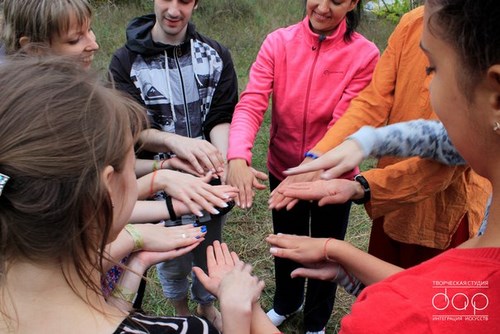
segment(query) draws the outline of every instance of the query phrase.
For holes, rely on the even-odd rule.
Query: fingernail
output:
[[[228,205],[227,203],[223,203],[225,204],[221,205],[221,207],[225,208],[229,206]]]
[[[197,236],[194,238],[199,239],[201,238],[201,236]]]
[[[216,214],[216,215],[220,213],[221,212],[215,209],[214,208],[211,212],[213,213],[211,214]]]
[[[278,250],[274,247],[272,247],[271,246],[270,251],[271,254],[275,254],[277,251]]]
[[[204,225],[202,226],[201,227],[201,232],[203,232],[203,233],[207,231],[207,227]]]
[[[193,223],[193,227],[197,227],[199,225],[197,223]]]

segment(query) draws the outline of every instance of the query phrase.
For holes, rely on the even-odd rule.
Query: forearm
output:
[[[280,333],[279,329],[273,325],[269,318],[263,310],[259,302],[253,304],[252,311],[251,325],[251,329],[250,333],[255,334],[275,334]]]
[[[403,268],[398,267],[375,257],[363,251],[344,241],[333,239],[326,246],[326,253],[328,254],[328,258],[340,263],[345,269],[360,280],[365,285],[369,285],[380,281],[390,276],[403,270]]]
[[[429,158],[448,165],[462,165],[466,163],[452,144],[442,123],[437,121],[429,120],[417,120],[413,121],[392,124],[381,128],[375,128],[367,126],[362,128],[348,138],[354,140],[359,143],[363,150],[365,157],[371,155],[378,158],[388,155],[391,156],[406,157],[417,156],[424,158]]]
[[[138,200],[146,199],[150,197],[154,194],[159,191],[165,190],[172,181],[172,179],[178,177],[180,174],[180,172],[169,170],[158,169],[158,170],[149,173],[137,179],[138,185]]]
[[[176,134],[162,131],[155,129],[147,129],[143,130],[140,136],[139,141],[143,149],[148,151],[155,152],[167,152],[172,151],[169,141],[177,136]]]
[[[215,126],[210,132],[210,142],[214,145],[221,153],[225,160],[227,155],[229,137],[230,123],[222,123]]]
[[[146,269],[143,264],[136,260],[134,255],[131,255],[127,264],[128,270],[124,270],[115,288],[107,300],[108,303],[115,306],[124,312],[128,312],[132,310],[136,292],[138,289],[144,273]]]
[[[126,256],[131,253],[134,247],[134,242],[132,238],[128,232],[123,228],[114,241],[110,243],[106,246],[106,253],[108,254],[112,261],[104,261],[104,271],[108,271],[116,262],[118,262]]]
[[[161,220],[167,220],[171,218],[166,205],[165,201],[137,201],[135,205],[131,216],[129,220],[130,223],[148,223],[157,222]],[[188,208],[181,202],[172,198],[173,209],[174,207],[175,214],[179,217],[190,212]]]
[[[227,303],[222,300],[220,304],[223,324],[224,333],[245,334],[251,333],[250,332],[252,317],[252,309],[251,305],[247,305],[239,303]]]
[[[140,159],[136,159],[135,169],[136,175],[139,178],[144,176],[156,170],[163,169],[168,169],[169,167],[169,163],[168,159],[164,160],[158,160]]]

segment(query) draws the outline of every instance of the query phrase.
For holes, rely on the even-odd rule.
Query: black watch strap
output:
[[[178,218],[174,210],[171,196],[167,195],[165,199],[166,205],[170,218],[171,221],[176,221]]]
[[[369,184],[367,180],[360,174],[359,174],[354,177],[354,181],[356,181],[361,184],[362,187],[364,191],[364,195],[363,198],[359,199],[355,199],[352,201],[356,204],[364,204],[368,202],[371,198],[371,192]]]

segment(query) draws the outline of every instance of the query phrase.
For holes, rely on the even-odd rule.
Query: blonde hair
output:
[[[55,35],[60,35],[69,30],[72,15],[74,15],[79,25],[82,25],[92,18],[92,10],[88,0],[5,0],[3,6],[3,27],[0,29],[2,38],[7,54],[11,54],[15,53],[21,49],[20,40],[21,37],[27,37],[30,43],[48,46]]]

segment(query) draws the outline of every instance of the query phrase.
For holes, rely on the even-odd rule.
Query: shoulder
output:
[[[132,313],[126,318],[122,322],[115,333],[149,333],[153,334],[160,333],[171,334],[184,333],[188,334],[193,333],[207,333],[214,334],[219,332],[215,328],[204,319],[192,316],[190,317],[177,317],[155,316],[149,316],[139,313]]]
[[[364,333],[368,332],[373,333],[426,333],[430,331],[429,321],[427,315],[421,311],[420,304],[410,299],[406,295],[395,289],[389,284],[382,284],[380,283],[365,289],[352,306],[351,313],[342,319],[341,326],[342,333]]]
[[[221,56],[224,55],[230,55],[229,49],[221,43],[218,41],[212,38],[206,36],[196,31],[194,31],[192,37],[195,40],[202,44],[204,44],[217,51]]]
[[[302,21],[288,26],[279,28],[273,31],[268,34],[269,37],[285,39],[290,39],[297,38],[299,37],[299,33],[304,29],[304,21]]]
[[[419,39],[423,28],[423,18],[424,10],[423,6],[421,6],[403,15],[400,21],[396,27],[394,31],[394,35],[403,34],[409,34],[413,32],[417,34]]]
[[[356,53],[360,53],[360,48],[366,52],[374,53],[378,54],[380,53],[378,48],[376,44],[373,42],[369,40],[364,36],[358,32],[354,32],[351,38],[351,42],[347,44],[350,45],[355,45]]]

